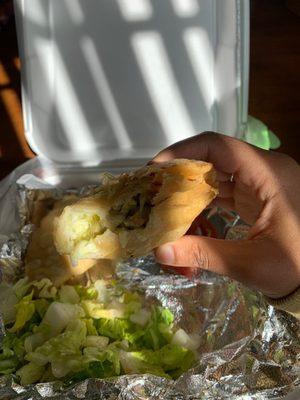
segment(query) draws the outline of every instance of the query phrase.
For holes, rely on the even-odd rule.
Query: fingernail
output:
[[[168,264],[172,265],[174,262],[175,257],[174,256],[174,250],[172,246],[167,244],[168,245],[163,245],[157,248],[156,253],[155,252],[157,261],[161,263],[162,264],[168,265]]]

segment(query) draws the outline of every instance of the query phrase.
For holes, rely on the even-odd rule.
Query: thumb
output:
[[[256,268],[260,268],[263,253],[265,255],[265,249],[253,240],[243,240],[235,241],[214,239],[200,236],[190,236],[186,235],[177,241],[165,244],[157,248],[155,252],[156,259],[160,264],[177,267],[199,268],[212,271],[246,283],[255,285],[257,278]]]

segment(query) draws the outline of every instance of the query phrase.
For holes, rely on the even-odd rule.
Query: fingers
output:
[[[228,174],[221,171],[216,171],[217,174],[217,178],[218,182],[225,182],[230,181],[230,180],[232,176],[232,174]]]
[[[218,197],[223,198],[233,198],[234,194],[234,192],[235,184],[231,182],[220,182],[219,185],[219,192]]]
[[[258,154],[264,154],[264,151],[256,149],[253,147],[239,140],[223,135],[210,132],[198,135],[174,144],[159,153],[153,160],[155,162],[161,162],[170,160],[174,158],[186,158],[202,160],[213,163],[216,169],[220,172],[225,173],[224,178],[228,178],[228,174],[236,174],[242,166],[249,169],[257,164]]]
[[[278,298],[283,297],[291,293],[299,287],[299,264],[294,262],[293,258],[286,253],[286,249],[278,242],[272,238],[268,238],[253,240],[239,240],[235,241],[214,239],[205,237],[193,236],[185,236],[175,242],[169,243],[156,249],[155,258],[160,264],[175,268],[179,273],[179,268],[183,266],[183,274],[189,276],[197,276],[194,271],[197,269],[209,270],[218,274],[227,276],[243,283],[252,288],[259,290],[266,295],[273,298]],[[188,273],[187,268],[192,268]]]
[[[221,207],[226,209],[230,211],[236,211],[235,202],[233,198],[224,198],[216,197],[211,204],[213,206]]]
[[[252,283],[258,278],[254,271],[255,262],[258,266],[260,255],[260,247],[252,241],[242,240],[244,241],[228,241],[196,236],[185,236],[177,241],[159,247],[155,253],[156,259],[160,264],[177,267],[182,267],[199,268],[212,271],[246,283]]]

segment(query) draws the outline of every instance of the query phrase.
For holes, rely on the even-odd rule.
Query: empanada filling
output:
[[[157,174],[151,174],[151,175],[141,178],[138,183],[136,180],[129,182],[124,189],[125,189],[118,199],[114,203],[110,211],[109,216],[115,231],[124,229],[127,230],[132,230],[140,228],[145,228],[149,220],[151,210],[154,204],[154,199],[161,187],[162,183],[162,177]],[[137,192],[137,186],[139,189]]]
[[[112,220],[116,230],[121,229],[125,229],[132,230],[138,228],[142,228],[146,226],[148,222],[151,209],[152,205],[150,196],[145,195],[147,194],[138,193],[131,198],[122,205],[118,205],[112,208],[110,212],[110,216]]]
[[[93,242],[96,237],[103,234],[107,228],[103,224],[101,220],[100,216],[93,212],[86,212],[82,213],[79,209],[77,212],[71,211],[72,209],[67,208],[64,217],[64,223],[67,228],[68,235],[67,236],[67,242],[65,242],[66,248],[62,253],[71,254],[71,257],[74,258],[74,253],[78,253],[87,254],[92,251],[94,246]]]

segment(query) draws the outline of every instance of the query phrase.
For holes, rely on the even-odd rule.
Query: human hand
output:
[[[219,195],[215,202],[219,205],[235,211],[251,226],[247,239],[235,241],[223,240],[198,236],[186,235],[177,241],[158,247],[155,253],[157,261],[163,265],[178,267],[200,268],[213,271],[219,274],[226,275],[262,292],[267,296],[273,298],[285,297],[297,289],[300,285],[300,166],[291,158],[283,154],[261,150],[235,139],[215,133],[205,133],[174,144],[161,152],[152,161],[161,162],[176,158],[184,158],[197,159],[213,163],[216,169],[219,182]]]

